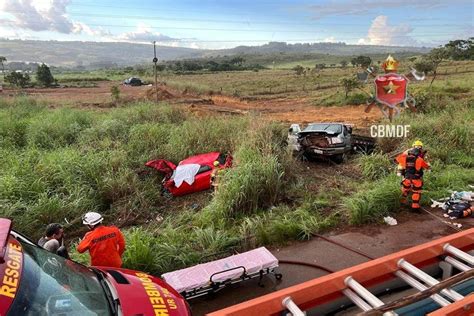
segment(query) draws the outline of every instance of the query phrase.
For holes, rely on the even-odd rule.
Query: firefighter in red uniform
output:
[[[423,153],[421,149],[422,145],[421,141],[415,141],[413,148],[397,156],[396,160],[399,165],[399,171],[404,178],[401,183],[402,187],[402,203],[407,203],[408,194],[412,193],[412,209],[419,212],[421,195],[423,184],[423,171],[430,168],[429,164],[423,159]]]
[[[88,212],[83,217],[83,224],[87,225],[91,231],[87,233],[77,247],[78,252],[82,253],[89,250],[92,266],[103,266],[120,268],[122,264],[122,255],[125,249],[125,241],[123,235],[117,227],[113,226],[106,226],[102,225],[103,218],[99,213],[93,212]]]

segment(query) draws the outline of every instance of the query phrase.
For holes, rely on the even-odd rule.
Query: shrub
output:
[[[123,256],[123,267],[127,268],[151,273],[156,272],[157,260],[157,247],[158,241],[153,231],[147,230],[141,227],[135,227],[131,229],[124,231],[124,234],[126,242],[126,250]]]
[[[359,87],[360,87],[360,83],[357,78],[353,77],[348,77],[340,80],[340,82],[344,89],[345,93],[345,98],[347,98],[349,93],[353,90]],[[364,103],[365,101],[366,97],[365,99],[364,97]]]
[[[213,151],[228,152],[233,152],[235,145],[240,139],[241,135],[248,133],[249,123],[247,119],[206,118],[205,118],[201,119],[193,119],[185,121],[179,128],[170,129],[169,134],[168,143],[166,147],[167,159],[177,162],[191,155]]]
[[[118,86],[117,85],[113,85],[111,88],[111,94],[113,103],[114,102],[118,102],[120,99],[120,90]]]
[[[456,191],[469,190],[468,184],[469,185],[474,177],[474,171],[471,167],[469,170],[458,165],[442,165],[438,163],[433,166],[432,171],[425,174],[424,179],[425,186],[424,187],[425,193],[422,197],[425,203],[429,203],[429,198],[438,199],[446,197],[450,195],[450,191]]]
[[[9,74],[4,77],[5,81],[9,83],[14,86],[23,88],[27,87],[30,83],[30,77],[29,75],[25,73],[25,74],[17,72],[10,72]]]
[[[349,211],[349,220],[351,224],[360,224],[374,222],[378,221],[384,216],[388,215],[392,212],[398,212],[400,205],[400,178],[395,175],[391,175],[370,184],[368,183],[361,184],[365,189],[362,191],[358,192],[344,200],[344,207]]]
[[[314,233],[320,233],[336,224],[337,212],[327,215],[323,215],[319,200],[312,198],[305,200],[301,206],[293,210],[287,206],[279,206],[266,211],[262,211],[256,214],[244,218],[241,222],[239,229],[239,235],[243,237],[244,246],[248,248],[253,248],[262,245],[287,243],[292,240],[297,240],[310,239]]]
[[[362,171],[363,176],[368,179],[375,180],[386,176],[390,174],[393,164],[389,158],[386,154],[374,153],[370,155],[360,155],[357,159],[358,164]]]
[[[54,78],[52,75],[49,67],[43,63],[39,66],[38,67],[36,73],[36,80],[42,85],[47,87],[51,86],[54,82]]]
[[[163,158],[170,159],[168,155],[167,148],[170,139],[170,135],[176,127],[174,124],[160,124],[146,123],[144,124],[137,124],[130,129],[129,136],[129,140],[127,146],[128,152],[130,157],[130,161],[133,161],[141,165],[149,160],[157,158]]]
[[[356,93],[351,95],[347,98],[346,104],[356,105],[365,104],[367,103],[368,97],[366,94],[360,93]]]
[[[210,204],[204,210],[201,219],[205,223],[217,222],[222,226],[230,218],[235,218],[243,214],[249,214],[255,210],[269,207],[273,205],[283,193],[286,181],[285,177],[287,168],[292,158],[282,145],[283,141],[282,129],[275,126],[262,126],[258,127],[251,127],[249,133],[235,153],[236,166],[224,173],[219,188]]]

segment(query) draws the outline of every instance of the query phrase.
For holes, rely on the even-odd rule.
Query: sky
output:
[[[474,37],[473,17],[474,0],[331,0],[310,1],[254,0],[229,1],[207,0],[192,1],[126,0],[0,0],[0,38],[39,40],[59,40],[150,43],[154,41],[161,45],[208,49],[230,48],[241,45],[261,45],[271,41],[279,41],[291,43],[340,42],[351,44],[414,46],[438,46],[454,39]]]

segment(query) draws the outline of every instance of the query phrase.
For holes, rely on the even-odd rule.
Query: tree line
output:
[[[246,63],[244,58],[240,56],[229,58],[225,58],[221,60],[205,60],[207,59],[195,60],[171,61],[164,64],[157,65],[159,71],[164,71],[166,70],[174,72],[182,72],[205,71],[217,72],[222,71],[260,70],[261,69],[267,68],[259,64],[252,64]]]
[[[7,62],[7,58],[3,56],[0,56],[0,63],[2,70],[4,81],[8,83],[13,86],[23,88],[27,87],[31,85],[31,79],[30,74],[19,71],[11,71],[7,74],[5,67],[5,63]],[[40,85],[45,87],[49,87],[56,84],[56,81],[53,76],[50,69],[46,64],[42,63],[41,65],[35,64],[36,70],[35,74],[36,76],[36,82]]]
[[[432,74],[433,76],[430,83],[430,87],[436,78],[438,66],[444,61],[449,60],[454,60],[458,61],[463,60],[474,60],[474,38],[470,38],[466,40],[453,40],[442,46],[433,49],[426,55],[409,58],[409,61],[413,63],[414,69],[425,74]],[[340,83],[344,89],[346,99],[349,93],[356,88],[360,87],[361,83],[356,77],[347,77],[341,79]],[[369,67],[372,72],[376,73],[378,67],[372,64],[370,57],[364,56],[359,56],[352,59],[351,63],[367,70]]]

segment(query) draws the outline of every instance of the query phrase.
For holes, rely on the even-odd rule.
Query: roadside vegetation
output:
[[[378,153],[368,156],[361,156],[358,160],[362,173],[368,180],[360,186],[364,189],[347,198],[344,203],[344,207],[348,211],[350,223],[359,224],[379,221],[381,217],[396,213],[400,208],[399,198],[400,198],[399,178],[394,175],[392,161],[396,154],[411,146],[412,142],[417,139],[422,140],[428,153],[427,158],[432,165],[432,170],[425,174],[425,184],[421,202],[425,205],[430,204],[430,199],[437,199],[449,196],[449,190],[467,190],[474,177],[474,154],[472,146],[474,131],[472,124],[474,120],[474,92],[465,86],[468,82],[464,82],[455,88],[452,82],[436,82],[431,88],[427,87],[415,90],[414,94],[419,98],[419,109],[421,113],[416,114],[405,111],[402,116],[395,120],[394,124],[410,125],[410,135],[408,139],[400,140],[389,139],[381,140],[381,148],[390,149],[388,153]],[[464,95],[450,92],[452,90],[463,91]],[[382,142],[389,142],[388,146]]]
[[[176,106],[143,102],[128,102],[120,106],[121,96],[117,89],[111,90],[112,97],[119,107],[107,109],[50,108],[49,104],[23,97],[0,99],[0,216],[13,218],[15,228],[36,240],[49,222],[63,223],[72,244],[85,232],[79,217],[89,210],[104,213],[107,222],[123,227],[127,241],[127,249],[124,256],[124,267],[158,274],[262,245],[280,245],[296,240],[303,240],[336,226],[380,223],[382,217],[400,212],[400,178],[395,176],[393,158],[417,139],[424,141],[433,170],[425,175],[425,191],[422,202],[426,205],[430,198],[440,198],[449,194],[449,190],[464,190],[474,177],[474,157],[472,149],[474,110],[474,92],[471,84],[474,70],[472,61],[444,61],[437,66],[438,77],[435,82],[410,83],[410,90],[417,102],[418,113],[405,112],[394,123],[411,126],[409,139],[380,139],[378,151],[371,155],[352,158],[335,172],[328,172],[332,165],[319,169],[295,159],[285,146],[287,126],[262,120],[252,114],[240,117],[199,117]],[[249,70],[216,72],[184,73],[162,72],[159,78],[174,88],[204,94],[219,93],[241,97],[269,98],[279,94],[291,99],[308,98],[316,105],[331,105],[364,103],[369,84],[360,87],[348,81],[346,90],[339,84],[342,77],[361,71],[347,64],[351,59],[346,58],[345,62],[333,67],[314,66],[314,71],[298,64],[285,69]],[[217,192],[206,192],[170,200],[160,195],[161,175],[144,168],[144,162],[161,157],[176,163],[189,156],[210,151],[233,153],[235,166],[223,172]],[[53,75],[60,84],[67,82],[79,84],[105,79],[118,80],[133,73],[135,68],[104,72]],[[73,253],[74,259],[86,262],[87,256]],[[400,72],[408,71],[408,62]]]
[[[35,239],[40,237],[46,225],[51,222],[60,222],[67,226],[68,236],[80,236],[85,231],[78,218],[87,211],[97,211],[103,213],[108,221],[123,227],[144,225],[126,232],[129,244],[125,259],[125,266],[147,270],[144,262],[151,262],[149,270],[156,273],[198,262],[205,256],[229,250],[229,248],[246,249],[250,245],[261,245],[306,238],[336,223],[332,216],[328,217],[322,215],[324,201],[303,198],[291,206],[284,200],[296,181],[290,167],[294,162],[284,143],[286,127],[277,124],[263,123],[258,118],[196,118],[165,104],[138,103],[105,112],[65,108],[50,110],[46,105],[27,98],[18,98],[0,102],[0,145],[1,149],[0,192],[1,215],[14,219],[16,229]],[[160,176],[154,172],[143,173],[145,161],[157,158],[164,158],[177,162],[191,155],[215,150],[234,153],[236,166],[223,174],[222,185],[216,193],[206,192],[201,205],[190,207],[160,196]],[[143,253],[143,242],[151,247]],[[154,255],[151,261],[145,257]]]
[[[352,173],[351,177],[338,176],[316,178],[328,183],[326,190],[312,189],[317,174],[305,175],[285,147],[286,126],[263,122],[256,118],[197,118],[165,104],[138,103],[104,112],[63,108],[53,110],[31,99],[19,98],[0,103],[0,144],[1,148],[0,197],[2,215],[15,219],[15,228],[34,238],[38,238],[47,223],[68,220],[67,232],[72,237],[81,235],[85,230],[77,219],[88,210],[105,213],[107,221],[125,228],[128,248],[124,258],[124,266],[156,273],[160,273],[224,255],[234,250],[243,250],[262,245],[278,245],[294,240],[310,239],[312,235],[345,223],[360,224],[380,221],[382,216],[399,213],[399,179],[394,174],[393,154],[406,148],[417,137],[425,142],[433,168],[426,176],[426,191],[422,200],[446,196],[448,191],[465,188],[474,175],[471,149],[473,109],[471,91],[461,100],[449,92],[453,87],[433,85],[424,102],[423,113],[405,113],[397,123],[412,125],[412,138],[390,145],[391,151],[357,158],[348,163]],[[224,172],[219,190],[188,197],[186,204],[166,199],[159,194],[160,177],[157,173],[143,174],[143,165],[148,159],[165,158],[177,162],[190,155],[214,150],[234,153],[235,167]],[[77,260],[86,260],[86,256],[74,255]],[[330,181],[340,181],[332,186]]]

